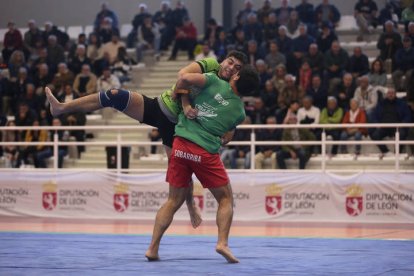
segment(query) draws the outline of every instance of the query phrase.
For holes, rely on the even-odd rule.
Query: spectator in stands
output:
[[[12,95],[12,103],[16,104],[26,93],[26,88],[28,83],[31,83],[31,81],[28,77],[28,73],[26,68],[25,67],[21,67],[18,74],[17,78],[14,78],[10,80],[10,88]],[[12,104],[12,110],[15,110],[14,106]]]
[[[30,69],[30,73],[32,76],[36,76],[36,73],[37,75],[39,69],[39,65],[44,63],[47,64],[48,62],[47,49],[45,48],[41,48],[37,50],[37,55],[32,62]]]
[[[396,92],[394,88],[388,88],[386,96],[383,100],[379,102],[375,110],[373,118],[374,118],[373,123],[411,123],[411,116],[409,107],[407,103],[403,100],[396,97]],[[371,135],[372,140],[380,141],[387,137],[394,137],[396,129],[394,128],[376,128]],[[377,145],[381,152],[379,158],[382,159],[389,151],[386,145],[381,144]],[[408,132],[406,128],[400,128],[399,131],[400,136],[400,140],[406,140]]]
[[[256,12],[253,8],[253,1],[251,0],[245,0],[244,3],[244,9],[240,10],[236,16],[236,20],[242,24],[243,26],[247,21],[247,19],[250,14],[256,14]]]
[[[195,60],[200,60],[206,58],[212,58],[217,59],[216,55],[215,55],[213,50],[211,50],[209,45],[208,41],[204,41],[201,48],[201,54],[200,52],[197,56],[196,54]]]
[[[349,59],[348,54],[340,45],[338,41],[334,41],[331,46],[331,49],[326,52],[324,56],[325,78],[329,83],[328,93],[333,95],[333,90],[342,77],[344,72],[347,67]]]
[[[5,167],[8,168],[17,168],[18,166],[19,154],[19,147],[15,145],[5,145],[7,146],[3,146],[3,152],[5,159]],[[3,131],[3,142],[20,142],[21,140],[18,131]],[[7,122],[6,127],[12,127],[16,126],[15,121],[11,120]]]
[[[380,51],[380,55],[379,58],[385,62],[385,63],[390,61],[387,60],[393,61],[390,63],[393,63],[396,51],[402,47],[401,36],[398,31],[394,29],[394,23],[391,21],[387,21],[384,25],[385,31],[381,34],[377,43],[377,47]],[[386,69],[387,72],[393,71],[391,69],[389,70]],[[391,67],[392,66],[388,66],[390,69]]]
[[[257,41],[255,40],[249,40],[247,44],[247,51],[245,52],[248,58],[248,62],[253,66],[255,66],[257,60],[265,58],[264,57],[264,56],[258,45]]]
[[[76,53],[72,60],[70,61],[68,65],[70,70],[76,75],[80,73],[82,69],[83,65],[87,65],[91,66],[92,62],[91,61],[87,56],[86,53],[86,49],[84,45],[80,44],[77,47]]]
[[[88,45],[87,42],[86,34],[82,33],[78,35],[78,39],[76,43],[74,43],[70,46],[68,56],[68,60],[71,61],[76,55],[78,48],[79,45],[83,45],[85,48],[85,53],[86,53]]]
[[[99,30],[99,33],[98,33],[100,41],[104,44],[105,44],[111,41],[113,35],[120,35],[119,29],[113,28],[112,25],[112,19],[108,17],[104,19]]]
[[[48,42],[49,36],[53,35],[54,36],[56,37],[57,43],[65,49],[66,49],[67,45],[69,41],[69,37],[67,33],[58,29],[58,27],[54,25],[53,24],[51,21],[47,21],[46,23],[45,21],[44,28],[45,28],[43,32],[43,40],[46,42]]]
[[[414,21],[413,21],[409,23],[408,26],[408,30],[406,36],[406,37],[410,37],[412,42],[414,41]]]
[[[304,60],[308,62],[311,69],[313,75],[321,75],[323,74],[324,64],[324,57],[323,52],[319,51],[317,43],[313,43],[309,45],[309,48],[307,52],[304,56]]]
[[[349,102],[354,96],[356,88],[355,78],[349,73],[345,73],[340,83],[336,86],[335,93],[333,94],[336,98],[338,102],[338,106],[342,108],[344,110],[348,110],[349,108]]]
[[[257,20],[257,15],[253,13],[252,13],[248,15],[246,24],[244,25],[243,30],[245,34],[245,39],[248,41],[254,40],[258,44],[260,45],[262,41],[263,37],[262,38],[263,27]]]
[[[119,47],[126,47],[125,43],[122,41],[121,41],[119,36],[117,33],[113,33],[110,41],[106,43],[102,46],[102,50],[103,52],[107,52],[109,55],[111,66],[115,61],[117,57]]]
[[[299,28],[300,23],[301,23],[299,19],[298,14],[296,10],[292,10],[289,16],[289,19],[286,25],[287,29],[287,36],[291,38],[291,39],[295,39],[300,35]]]
[[[28,26],[29,30],[25,32],[24,37],[24,46],[27,51],[29,51],[30,55],[34,56],[37,52],[37,48],[40,46],[44,47],[43,35],[42,31],[37,27],[35,20],[29,20],[28,22]]]
[[[162,1],[161,4],[160,10],[156,12],[153,18],[153,21],[159,25],[161,34],[161,40],[160,49],[164,51],[165,50],[167,50],[169,45],[170,45],[174,38],[175,30],[173,23],[172,14],[172,10],[170,6],[170,2],[168,1]]]
[[[361,47],[357,46],[358,47],[355,47],[353,51],[353,55],[349,58],[348,68],[347,72],[351,73],[353,76],[355,78],[368,74],[369,70],[369,63],[368,58],[362,51]]]
[[[354,15],[357,24],[359,28],[359,34],[356,41],[364,41],[364,35],[369,35],[371,32],[369,28],[370,26],[377,27],[377,15],[378,9],[376,3],[372,0],[358,0],[354,7]]]
[[[276,40],[278,44],[280,52],[284,54],[286,57],[292,50],[292,39],[291,39],[286,35],[287,31],[287,30],[286,26],[283,25],[278,28],[278,36]]]
[[[308,95],[303,98],[302,103],[302,107],[298,109],[297,116],[297,120],[298,124],[319,124],[320,118],[320,109],[317,107],[313,105],[313,100],[311,96]],[[315,136],[317,140],[321,140],[321,136],[322,130],[318,128],[309,129],[309,131]],[[310,152],[320,152],[320,150],[316,149],[319,147],[311,146],[310,147]]]
[[[273,84],[277,91],[281,91],[285,88],[286,84],[285,79],[286,73],[286,69],[285,65],[281,64],[277,65],[273,76],[271,80]]]
[[[342,124],[363,124],[367,123],[367,120],[365,112],[362,108],[360,108],[357,100],[354,97],[349,103],[350,108],[345,114],[342,120]],[[367,128],[360,128],[352,127],[350,128],[342,129],[340,140],[345,141],[353,137],[356,141],[360,141],[364,135],[367,135]],[[357,159],[361,152],[361,145],[355,145],[355,154],[354,159]],[[348,153],[346,145],[341,145],[341,153]]]
[[[377,59],[372,63],[370,72],[368,73],[369,83],[371,85],[375,87],[376,86],[380,86],[385,87],[387,83],[387,76],[385,72],[383,63],[381,59]]]
[[[250,117],[253,124],[261,124],[265,123],[266,119],[269,115],[264,107],[265,106],[263,101],[262,98],[257,97],[253,97],[253,105],[250,105],[245,108],[246,113],[247,114],[245,115]],[[250,96],[254,96],[252,95],[247,95]]]
[[[369,123],[373,122],[373,118],[374,112],[378,102],[378,93],[373,86],[369,85],[369,80],[368,76],[363,76],[359,78],[359,85],[355,91],[354,97],[356,100],[358,104],[358,106],[362,108],[365,112]]]
[[[257,152],[255,156],[255,169],[263,169],[264,167],[265,160],[270,158],[271,162],[271,168],[276,170],[276,153],[279,149],[279,147],[270,145],[271,146],[259,146]],[[280,141],[281,137],[281,133],[280,129],[263,129],[258,131],[257,136],[257,141]],[[271,116],[266,119],[266,125],[277,125],[276,117]]]
[[[51,35],[48,37],[47,54],[47,62],[50,68],[53,72],[56,72],[57,67],[59,63],[64,62],[65,60],[64,48],[59,44],[58,43],[57,37],[55,35]]]
[[[322,110],[320,117],[320,124],[340,124],[342,120],[343,114],[343,109],[338,106],[337,101],[335,97],[329,96],[327,102],[327,107]],[[341,130],[339,129],[328,128],[324,130],[326,130],[326,134],[327,136],[331,136],[333,140],[337,140],[336,141],[340,139]],[[333,145],[331,149],[331,153],[328,155],[331,157],[336,155],[338,150],[338,145]]]
[[[66,84],[72,85],[75,78],[74,74],[68,68],[66,64],[67,63],[60,63],[58,66],[58,71],[55,75],[52,83],[57,93],[60,93],[63,88]]]
[[[231,45],[229,45],[228,51],[235,50],[243,52],[245,52],[247,48],[247,41],[245,40],[245,36],[244,32],[242,28],[235,30],[235,35],[234,40]]]
[[[47,86],[52,83],[53,78],[49,71],[48,65],[46,63],[42,63],[38,65],[38,73],[34,76],[33,83],[35,85],[37,93],[39,93],[40,90],[43,91],[44,87]]]
[[[89,64],[84,64],[83,66],[82,64],[81,73],[77,74],[74,81],[73,86],[74,91],[81,97],[94,93],[97,91],[97,79],[96,75],[91,72],[91,68]]]
[[[266,81],[270,80],[272,77],[272,76],[268,71],[268,69],[266,64],[263,59],[258,59],[255,64],[256,69],[259,75],[259,90],[263,90],[265,86]],[[258,90],[257,92],[259,92]]]
[[[292,101],[287,108],[281,109],[278,110],[276,114],[277,116],[278,121],[282,123],[283,124],[287,124],[290,117],[293,116],[297,116],[297,113],[300,107],[300,106],[298,101]]]
[[[394,85],[397,91],[406,91],[408,83],[414,81],[412,77],[412,73],[414,70],[414,47],[412,47],[412,42],[410,37],[405,37],[403,40],[403,48],[398,49],[395,55],[395,60],[394,65],[395,63],[394,71],[392,75]],[[403,83],[403,76],[405,76],[405,80]]]
[[[278,102],[278,106],[281,108],[287,107],[291,102],[296,101],[301,102],[303,98],[305,95],[305,91],[299,87],[295,84],[294,76],[293,76],[289,74],[285,76],[285,80],[286,84],[285,88],[280,91],[279,90]]]
[[[174,28],[181,27],[185,22],[184,18],[189,18],[189,14],[187,9],[185,6],[183,1],[178,0],[176,3],[176,7],[172,12],[171,18],[172,16],[172,23],[174,27]]]
[[[317,38],[317,41],[318,49],[323,53],[327,52],[330,49],[333,42],[338,40],[338,38],[331,26],[330,22],[323,22],[321,28],[322,30]]]
[[[257,12],[257,16],[258,20],[261,25],[264,25],[268,23],[269,14],[274,13],[275,10],[274,9],[271,5],[271,0],[265,0],[264,2],[263,0],[263,5]]]
[[[290,6],[289,5],[289,0],[281,0],[281,6],[275,10],[276,16],[277,16],[279,25],[284,25],[286,26],[288,22],[290,14],[293,10],[294,9]]]
[[[223,30],[219,33],[219,37],[215,42],[213,46],[213,49],[219,63],[220,62],[224,60],[226,56],[228,51],[228,47],[230,46],[230,42],[228,41],[226,32]]]
[[[25,92],[25,93],[21,95],[19,101],[22,102],[26,102],[31,110],[32,110],[37,114],[39,114],[41,109],[46,107],[45,106],[45,102],[46,98],[42,98],[40,95],[36,94],[36,89],[33,83],[26,83]]]
[[[30,126],[34,123],[32,122],[37,119],[37,115],[35,111],[29,108],[29,106],[27,102],[22,101],[18,103],[18,106],[17,111],[14,115],[15,119],[14,120],[16,126]],[[19,139],[24,139],[26,132],[27,131],[19,131]]]
[[[270,71],[273,73],[276,67],[280,64],[286,65],[286,58],[283,54],[279,52],[278,44],[275,40],[271,40],[269,43],[269,51],[267,55],[265,57],[265,61]]]
[[[37,153],[37,152],[42,151],[45,147],[46,146],[39,144],[41,145],[22,146],[20,150],[19,163],[23,165],[27,165],[29,164],[34,165],[34,160]],[[47,130],[28,130],[25,135],[24,142],[47,142],[48,137],[48,133]],[[41,125],[40,124],[38,120],[35,120],[32,125],[33,127],[37,127]]]
[[[100,77],[102,75],[103,71],[105,68],[109,68],[111,67],[111,63],[110,56],[108,52],[103,52],[103,53],[102,57],[96,60],[93,65],[94,70],[92,71],[94,72],[96,76]],[[124,47],[119,47],[122,48],[126,48]],[[118,51],[119,53],[119,48]]]
[[[316,23],[318,27],[321,27],[322,23],[328,21],[333,25],[331,26],[338,26],[341,16],[340,12],[339,11],[334,4],[330,4],[329,0],[322,0],[322,3],[316,7],[315,12],[316,19]]]
[[[159,61],[160,53],[160,43],[161,39],[160,32],[158,24],[153,22],[151,16],[146,16],[143,21],[141,25],[139,26],[137,31],[138,35],[137,54],[137,63],[142,62],[143,58],[143,54],[144,50],[154,50],[154,57]]]
[[[305,59],[302,64],[299,70],[299,73],[297,79],[297,83],[300,89],[304,91],[308,91],[306,90],[311,86],[312,78],[312,71],[308,62]]]
[[[183,20],[183,24],[181,27],[177,27],[176,38],[172,52],[171,56],[170,56],[169,60],[175,60],[179,49],[187,51],[189,60],[194,60],[194,51],[197,41],[197,30],[190,18],[186,17]]]
[[[7,70],[4,70],[0,69],[0,121],[0,126],[4,126],[4,124],[1,124],[2,122],[2,115],[7,115],[9,112],[11,101],[12,95],[10,89],[10,84],[9,79],[7,74]]]
[[[84,126],[86,123],[86,117],[85,113],[81,112],[76,112],[74,113],[70,113],[64,114],[59,117],[63,125],[70,126]],[[59,102],[67,103],[83,95],[76,92],[70,85],[66,85],[64,89],[64,93],[58,98]],[[75,137],[76,141],[81,142],[85,141],[85,130],[70,130],[69,133],[69,137]],[[85,147],[82,145],[77,146],[78,150],[78,158],[80,158],[82,152],[84,152]]]
[[[129,73],[132,69],[133,66],[137,64],[136,61],[129,57],[129,56],[126,49],[127,48],[121,47],[118,49],[118,53],[117,58],[112,69],[113,73],[118,77],[121,83],[125,82],[130,80]]]
[[[292,41],[292,55],[288,55],[288,59],[287,66],[288,72],[297,75],[304,56],[308,51],[310,45],[315,42],[315,40],[312,36],[307,33],[307,27],[306,25],[301,23],[299,26],[299,31],[300,35]]]
[[[101,10],[96,16],[94,23],[94,30],[97,32],[99,32],[101,24],[102,24],[106,17],[111,19],[112,27],[113,29],[117,29],[119,28],[118,17],[116,13],[113,10],[109,9],[109,4],[106,2],[105,2],[101,4]]]
[[[104,68],[102,76],[100,77],[99,78],[97,82],[97,91],[105,91],[112,88],[116,89],[121,87],[120,81],[119,81],[118,77],[113,74],[111,74],[111,70],[109,67],[105,67],[107,68]]]
[[[102,56],[102,52],[101,43],[97,34],[98,33],[91,32],[93,33],[90,33],[88,41],[88,46],[86,50],[86,55],[91,61],[93,63],[99,58]]]
[[[310,156],[310,147],[297,144],[295,145],[284,145],[277,153],[276,160],[277,158],[278,167],[281,169],[287,169],[285,161],[287,159],[299,159],[299,169],[305,169],[306,165],[309,160]],[[314,135],[307,129],[300,129],[295,128],[291,129],[284,129],[282,136],[282,141],[297,141],[295,142],[304,141],[314,141],[315,139]],[[298,119],[294,116],[289,116],[286,124],[296,124]]]
[[[277,18],[275,14],[273,12],[269,14],[266,20],[266,22],[263,26],[263,41],[264,43],[268,43],[271,41],[275,40],[278,36],[278,30],[279,26],[277,22]]]
[[[138,29],[143,23],[145,18],[149,17],[153,17],[152,16],[148,11],[148,8],[146,4],[142,3],[140,3],[138,9],[139,9],[139,13],[134,16],[132,23],[133,29],[132,31],[136,33]]]
[[[378,18],[378,24],[384,26],[384,24],[388,21],[392,21],[396,26],[397,22],[398,24],[399,18],[396,12],[395,11],[394,6],[389,2],[391,1],[387,1],[387,2],[384,7],[384,8],[381,9]]]
[[[210,18],[207,22],[206,30],[205,32],[203,41],[207,41],[212,45],[219,39],[219,35],[222,30],[223,32],[223,27],[217,24],[217,22],[214,18]]]
[[[3,41],[3,45],[2,56],[5,63],[8,63],[10,57],[15,50],[22,50],[23,48],[23,40],[21,32],[15,27],[15,23],[13,22],[8,22],[8,31],[5,33]]]
[[[300,4],[298,4],[295,8],[295,9],[298,13],[299,18],[301,22],[305,23],[308,27],[308,28],[314,25],[315,17],[313,4],[309,3],[308,4],[308,0],[301,0]]]
[[[42,150],[37,152],[35,156],[35,167],[38,168],[47,168],[47,165],[46,160],[54,155],[52,147],[46,147]],[[63,166],[64,157],[67,155],[67,146],[62,146],[58,147],[58,168],[62,168]],[[68,141],[69,139],[69,132],[60,130],[58,131],[57,132],[59,141]],[[60,119],[58,118],[54,118],[52,122],[52,126],[61,126],[62,124]],[[53,136],[55,131],[50,131],[50,132],[49,136],[51,140]]]
[[[8,67],[11,80],[17,78],[19,71],[22,68],[27,68],[27,65],[25,57],[23,51],[17,50],[11,54],[11,55],[9,59]]]
[[[221,161],[229,160],[229,164],[231,169],[237,169],[237,159],[240,158],[244,159],[244,164],[243,168],[246,169],[250,168],[250,146],[226,146],[220,154]],[[232,140],[233,141],[250,141],[250,129],[237,129]],[[244,125],[251,124],[250,117],[247,116],[242,124]]]
[[[306,95],[312,97],[314,105],[321,110],[326,107],[327,93],[326,89],[322,85],[322,81],[320,75],[314,75],[313,74],[312,79],[311,87],[306,91]]]
[[[275,114],[276,111],[278,107],[277,104],[278,92],[275,88],[271,80],[270,79],[265,82],[264,88],[260,91],[260,96],[264,105],[264,109],[266,113],[266,114],[270,115],[271,114]]]
[[[411,5],[407,7],[402,11],[401,16],[401,22],[405,24],[407,30],[408,25],[410,22],[414,22],[414,2],[412,1]]]

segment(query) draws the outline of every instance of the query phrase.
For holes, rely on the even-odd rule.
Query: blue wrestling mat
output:
[[[385,240],[342,239],[239,237],[231,238],[230,245],[236,257],[242,262],[238,264],[227,264],[224,259],[214,251],[216,238],[206,236],[164,236],[160,250],[161,262],[147,262],[144,256],[151,236],[127,235],[64,234],[30,233],[14,233],[2,232],[0,236],[0,275],[414,275],[414,241]]]

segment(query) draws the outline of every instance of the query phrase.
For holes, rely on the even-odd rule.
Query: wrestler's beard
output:
[[[223,77],[222,73],[224,70],[224,68],[220,65],[218,73],[219,78],[220,78],[228,82],[229,81],[231,77]]]

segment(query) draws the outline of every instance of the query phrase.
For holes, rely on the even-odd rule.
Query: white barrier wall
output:
[[[414,223],[414,174],[397,174],[363,173],[347,177],[321,173],[290,173],[230,173],[235,201],[235,221],[280,221],[351,222]],[[168,196],[168,186],[164,181],[166,173],[159,173],[139,175],[119,175],[101,172],[69,172],[51,173],[25,172],[2,172],[0,180],[0,216],[25,216],[71,218],[146,219],[153,219],[157,211]],[[202,188],[196,179],[194,192],[195,198],[202,210],[204,220],[214,220],[217,204],[210,192]],[[188,215],[184,207],[180,209],[175,218],[188,220]]]

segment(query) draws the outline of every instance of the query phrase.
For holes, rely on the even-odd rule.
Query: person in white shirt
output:
[[[313,97],[308,95],[303,98],[302,103],[303,107],[299,108],[298,112],[297,113],[297,123],[300,124],[318,124],[320,120],[320,109],[317,107],[313,105]],[[321,129],[316,128],[314,129],[310,129],[311,132],[315,135],[316,139],[320,139],[321,135]],[[311,146],[310,148],[310,152],[313,153],[318,153],[320,152],[320,148],[316,146]]]
[[[371,85],[369,85],[369,79],[366,75],[359,78],[359,82],[360,84],[355,91],[354,96],[354,100],[355,98],[359,106],[365,110],[367,117],[368,123],[372,122],[373,120],[373,113],[377,105],[378,101],[378,93],[375,88]]]
[[[117,58],[118,50],[121,47],[126,47],[124,42],[120,41],[119,35],[117,33],[113,33],[110,41],[106,43],[102,46],[102,52],[107,52],[109,55],[110,59],[110,63],[113,64]]]
[[[119,80],[118,77],[113,74],[111,74],[111,71],[109,67],[108,67],[104,69],[103,72],[102,76],[98,79],[97,83],[97,87],[98,91],[105,91],[112,88],[121,88],[121,85]]]
[[[216,54],[215,56],[213,49],[212,51],[208,43],[209,42],[204,42],[202,46],[202,52],[200,54],[196,55],[195,59],[196,61],[199,60],[206,58],[212,58],[217,59]]]

